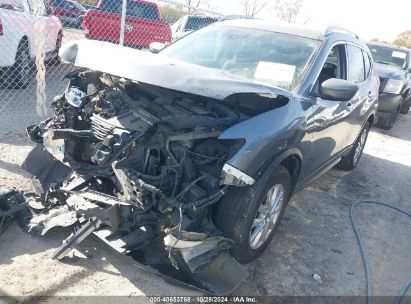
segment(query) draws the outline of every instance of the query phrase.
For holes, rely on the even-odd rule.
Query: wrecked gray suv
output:
[[[373,63],[367,47],[354,35],[341,29],[330,28],[324,33],[291,26],[275,25],[253,20],[237,20],[215,24],[190,35],[154,54],[97,41],[78,41],[65,46],[61,52],[61,58],[81,68],[66,76],[70,83],[64,93],[53,100],[54,117],[28,128],[29,138],[40,144],[28,157],[23,166],[34,175],[35,194],[24,194],[31,211],[25,214],[26,229],[44,234],[55,226],[73,227],[73,233],[56,253],[55,258],[60,259],[89,235],[96,237],[136,265],[142,265],[170,278],[211,292],[223,294],[232,291],[248,274],[243,264],[255,260],[268,245],[278,227],[291,193],[336,165],[345,170],[354,169],[360,159],[377,107],[378,79],[373,76]]]

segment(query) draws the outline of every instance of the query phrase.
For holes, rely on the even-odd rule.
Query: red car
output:
[[[158,7],[155,3],[139,0],[127,0],[126,22],[125,26],[124,43],[127,45],[140,48],[146,48],[153,42],[157,42],[166,43],[171,42],[172,37],[170,26],[166,23],[161,21],[160,13]],[[97,8],[87,11],[83,19],[83,27],[86,33],[86,38],[91,39],[109,41],[118,43],[120,39],[120,27],[121,21],[122,1],[114,0],[100,0]]]
[[[49,0],[48,3],[49,6],[52,10],[53,14],[57,16],[61,20],[62,24],[68,26],[81,27],[83,17],[86,13],[86,9],[82,5],[75,1],[63,0]]]

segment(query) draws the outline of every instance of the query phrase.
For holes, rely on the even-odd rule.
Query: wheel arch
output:
[[[32,52],[31,43],[29,37],[27,35],[23,35],[20,40],[18,44],[18,47],[16,48],[18,49],[21,43],[26,43],[27,45],[30,56],[32,58],[31,54],[32,56],[31,50]],[[17,55],[17,50],[16,51],[16,57]]]
[[[374,113],[372,114],[368,117],[367,122],[371,123],[370,124],[371,127],[374,123],[375,121],[375,115]]]
[[[411,96],[409,96],[410,90],[411,90],[410,88],[406,88],[403,94],[402,93],[403,97],[403,102],[407,100],[409,98],[411,98]]]
[[[303,161],[303,157],[302,153],[299,149],[295,148],[291,148],[281,153],[272,160],[265,166],[259,172],[258,176],[261,176],[264,171],[273,166],[277,166],[281,165],[285,167],[288,171],[290,175],[291,180],[292,190],[296,187],[301,172]]]

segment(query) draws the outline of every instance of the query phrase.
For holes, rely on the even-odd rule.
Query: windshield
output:
[[[374,61],[377,63],[391,66],[392,67],[400,69],[405,69],[407,65],[407,61],[408,53],[399,49],[388,47],[373,45],[368,45],[372,55]]]
[[[213,18],[209,17],[193,16],[190,17],[189,16],[185,27],[185,31],[194,31],[214,23],[218,21],[218,19]]]
[[[305,73],[309,63],[319,47],[319,41],[269,31],[221,25],[215,25],[201,30],[185,37],[166,48],[160,54],[165,56],[205,67],[214,69],[255,81],[289,90],[295,88],[300,82]]]

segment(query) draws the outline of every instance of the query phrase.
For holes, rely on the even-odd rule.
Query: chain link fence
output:
[[[169,43],[184,36],[188,33],[218,21],[222,17],[216,12],[189,6],[170,0],[157,0],[153,1],[137,0],[0,0],[0,140],[17,135],[24,136],[25,127],[51,114],[49,108],[54,96],[63,93],[67,83],[63,78],[66,74],[75,69],[72,65],[60,61],[58,54],[61,45],[70,41],[81,39],[90,39],[104,41],[140,49],[147,49],[152,42]]]

